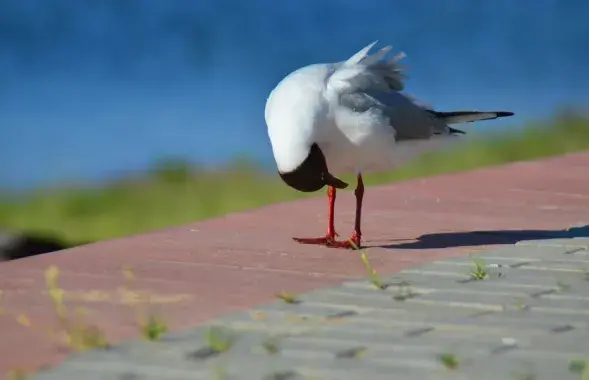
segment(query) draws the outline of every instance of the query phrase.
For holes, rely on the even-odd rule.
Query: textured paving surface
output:
[[[353,280],[366,274],[357,253],[294,243],[290,237],[316,235],[325,231],[327,204],[325,195],[307,200],[280,204],[145,234],[107,241],[45,255],[0,263],[0,305],[6,313],[0,320],[0,377],[8,370],[37,368],[42,365],[56,365],[71,353],[45,335],[46,328],[58,326],[44,281],[44,272],[49,265],[56,265],[61,269],[60,282],[67,305],[71,308],[82,307],[88,311],[87,322],[98,326],[112,343],[136,338],[140,335],[135,310],[128,305],[133,299],[120,290],[123,284],[122,266],[130,266],[138,276],[133,289],[152,293],[150,311],[162,317],[172,331],[194,328],[220,315],[239,312],[275,300],[275,293],[283,290],[300,294]],[[520,241],[562,237],[562,230],[572,225],[587,224],[589,212],[589,152],[559,157],[367,188],[363,213],[363,233],[373,265],[382,273],[394,273],[433,261],[465,256],[485,249],[505,247]],[[343,237],[352,230],[354,207],[353,191],[338,192],[336,207],[336,228]],[[27,315],[33,325],[27,328],[16,321],[20,314]]]
[[[521,379],[578,379],[569,370],[569,363],[589,353],[589,238],[562,238],[521,242],[514,245],[485,251],[471,257],[441,260],[380,278],[387,288],[379,290],[368,281],[353,281],[301,295],[296,303],[278,301],[257,307],[249,311],[225,316],[203,327],[173,334],[156,343],[136,341],[112,349],[73,356],[60,366],[33,377],[40,380],[97,379],[111,380],[132,379],[241,379],[245,380],[282,379],[323,379],[327,380],[364,379]],[[222,333],[221,341],[233,343],[227,351],[216,353],[207,337],[213,327]],[[561,235],[589,235],[589,230],[580,228]],[[442,362],[449,363],[452,357],[458,361],[457,369],[448,369]],[[475,262],[479,263],[478,277]]]

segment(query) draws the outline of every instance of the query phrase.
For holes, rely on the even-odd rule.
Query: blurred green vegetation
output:
[[[210,171],[195,168],[181,161],[170,160],[160,162],[149,171],[140,176],[110,182],[100,186],[72,186],[60,188],[40,189],[18,195],[6,193],[0,196],[0,226],[21,229],[26,231],[55,234],[71,244],[96,241],[177,225],[282,201],[319,194],[301,194],[289,188],[273,173],[265,173],[254,165],[241,161],[226,168]],[[406,165],[394,172],[367,176],[366,183],[370,185],[397,181],[423,176],[471,169],[484,166],[548,156],[589,149],[589,118],[570,113],[557,116],[548,123],[535,123],[514,133],[470,140],[451,150],[432,153]]]

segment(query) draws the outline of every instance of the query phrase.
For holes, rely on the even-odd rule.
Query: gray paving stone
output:
[[[437,301],[447,303],[455,303],[479,305],[488,305],[489,308],[494,307],[500,308],[504,305],[514,304],[517,300],[517,296],[510,293],[495,294],[489,293],[477,294],[473,292],[463,293],[442,291],[425,294],[416,298],[407,300],[406,303],[420,303],[428,301]],[[589,298],[579,297],[560,297],[556,289],[547,288],[546,291],[537,291],[528,293],[525,299],[528,303],[538,307],[579,311],[578,309],[589,311]]]
[[[374,371],[371,363],[356,362],[348,363],[344,366],[340,361],[331,368],[309,369],[302,372],[306,375],[305,380],[356,380],[360,379],[381,380],[391,380],[393,377],[399,379],[408,379],[413,378],[420,379],[424,379],[428,374],[433,372],[433,370],[425,370],[413,368],[396,368],[393,370],[389,368]]]
[[[588,273],[584,268],[577,271],[534,271],[504,268],[489,268],[489,278],[482,280],[476,280],[469,277],[470,271],[447,269],[442,265],[433,268],[421,269],[410,269],[405,272],[403,278],[413,283],[412,287],[426,287],[431,289],[444,288],[489,290],[498,289],[505,292],[505,288],[513,288],[513,292],[521,292],[525,288],[548,288],[558,287],[560,283],[567,284],[571,289],[583,292],[589,285]]]
[[[577,274],[581,277],[586,273],[589,268],[589,260],[579,261],[566,261],[562,260],[549,262],[549,261],[540,260],[533,262],[528,260],[517,262],[505,259],[499,260],[485,260],[482,264],[489,277],[494,278],[498,278],[519,275],[532,277],[533,276],[544,276],[548,275],[553,276],[560,275]],[[472,261],[446,261],[434,262],[413,270],[410,270],[406,273],[423,273],[426,275],[430,272],[436,273],[437,272],[446,273],[445,275],[451,277],[453,274],[460,279],[460,277],[469,277],[476,269]],[[444,276],[444,274],[438,274],[438,276]]]
[[[573,359],[575,355],[588,356],[587,351],[589,351],[589,337],[587,331],[577,330],[569,333],[558,334],[550,334],[534,337],[531,342],[534,347],[552,351],[554,353],[561,353],[571,359]]]
[[[274,302],[243,312],[222,316],[208,325],[187,331],[171,333],[158,342],[150,343],[140,341],[128,342],[112,349],[74,355],[57,367],[39,373],[32,378],[42,380],[99,379],[104,380],[201,379],[224,380],[293,380],[297,379],[318,380],[396,379],[477,380],[492,379],[535,380],[576,379],[568,370],[568,362],[587,353],[589,334],[589,238],[560,238],[519,242],[515,245],[479,252],[473,256],[438,261],[392,275],[383,275],[381,281],[389,286],[379,291],[368,280],[348,281],[340,285],[300,295],[298,303]],[[217,326],[235,339],[227,352],[215,353],[207,344],[206,333],[211,326]],[[468,279],[476,258],[482,258],[489,276],[482,280]],[[444,367],[442,355],[456,358],[460,364],[454,370]]]
[[[581,248],[589,251],[589,238],[585,237],[575,237],[577,238],[561,239],[555,239],[533,240],[526,240],[516,243],[516,246],[533,246],[554,247],[577,248]]]
[[[64,363],[60,367],[47,371],[43,371],[33,377],[36,379],[48,380],[85,379],[94,379],[98,380],[107,379],[128,380],[135,379],[159,379],[192,380],[211,379],[211,371],[205,368],[197,369],[182,369],[165,367],[153,366],[147,360],[140,364],[126,364],[123,362],[114,364],[110,363],[98,363],[99,365],[92,367],[85,365],[85,363],[71,362]]]
[[[534,260],[553,259],[561,257],[567,258],[573,256],[579,256],[583,257],[589,253],[581,246],[553,245],[548,243],[545,245],[539,245],[531,241],[523,241],[511,246],[504,246],[496,248],[492,248],[475,254],[472,256],[479,256],[502,257],[516,259],[527,259]],[[458,258],[462,260],[469,258]]]
[[[517,359],[517,357],[506,354],[506,355],[480,360],[465,366],[458,371],[469,379],[484,380],[502,379],[511,380],[525,380],[529,379],[540,380],[569,380],[576,379],[567,371],[567,361],[550,360],[536,361],[529,363]]]
[[[582,260],[577,257],[573,259],[566,258],[551,260],[525,260],[496,257],[475,256],[475,258],[485,258],[486,269],[492,273],[499,273],[507,271],[515,272],[538,271],[544,272],[559,271],[578,273],[585,273],[584,269],[589,268],[589,260],[584,259]],[[469,273],[474,269],[472,262],[462,261],[441,261],[432,264],[428,269],[453,270]]]

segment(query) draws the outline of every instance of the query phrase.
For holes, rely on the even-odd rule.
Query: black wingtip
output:
[[[448,129],[451,135],[452,134],[466,134],[466,132],[455,128],[449,127],[448,128]]]
[[[499,111],[501,112],[496,112],[497,117],[506,117],[513,116],[514,114],[513,112],[505,111]]]

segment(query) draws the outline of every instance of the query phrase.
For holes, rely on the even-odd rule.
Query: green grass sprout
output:
[[[470,274],[469,274],[472,279],[477,280],[482,280],[486,279],[489,275],[485,261],[482,259],[474,259],[473,262],[474,267]]]
[[[289,304],[295,304],[300,302],[297,295],[293,293],[283,292],[276,294],[276,297]]]
[[[457,356],[453,354],[449,353],[445,353],[438,356],[439,361],[443,364],[442,365],[448,369],[454,370],[458,368],[460,364]]]
[[[361,259],[370,279],[371,284],[376,288],[382,290],[384,290],[386,287],[382,282],[377,272],[372,266],[370,262],[369,258],[366,252],[362,252],[361,255]]]
[[[206,337],[206,344],[213,352],[218,353],[226,352],[232,348],[236,340],[236,336],[232,332],[225,328],[217,326],[212,326],[207,330]]]

